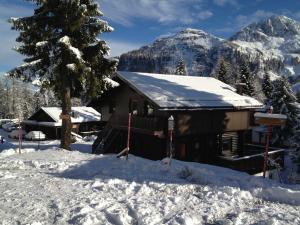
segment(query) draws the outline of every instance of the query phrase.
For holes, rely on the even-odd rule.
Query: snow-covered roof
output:
[[[287,116],[282,114],[278,114],[264,113],[256,112],[254,115],[255,118],[262,118],[277,119],[286,120],[287,118]]]
[[[79,107],[72,107],[72,114],[71,119],[72,123],[80,123],[87,122],[100,121],[101,119],[101,114],[98,112],[93,108],[91,107],[81,106]],[[61,121],[60,117],[61,113],[62,112],[60,107],[41,107],[41,111],[42,110],[50,116],[55,122],[46,122],[30,120],[23,121],[24,123],[33,124],[37,123],[41,125],[56,126],[61,126]]]
[[[214,78],[210,77],[186,76],[175,75],[155,74],[135,72],[126,72],[120,71],[117,76],[122,80],[157,104],[160,108],[169,109],[191,109],[195,108],[199,109],[204,108],[259,108],[263,106],[263,104],[255,99],[247,96],[243,96],[236,93],[234,88]]]

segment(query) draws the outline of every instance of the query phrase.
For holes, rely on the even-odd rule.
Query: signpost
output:
[[[269,113],[256,113],[254,114],[255,122],[260,125],[264,125],[268,127],[267,132],[267,137],[265,151],[264,157],[263,174],[264,179],[265,177],[267,168],[268,158],[268,154],[270,145],[270,141],[272,132],[272,127],[275,126],[284,126],[286,122],[287,118],[287,116],[282,114],[273,114],[273,107],[270,107],[270,109]]]
[[[18,120],[18,132],[19,146],[19,154],[21,154],[21,150],[22,140],[22,127],[21,129],[20,117]]]
[[[170,160],[169,161],[169,165],[171,162],[172,157],[173,155],[173,136],[175,124],[174,121],[174,117],[171,115],[168,119],[168,128],[169,144],[169,156]]]
[[[130,135],[131,131],[131,115],[132,117],[131,113],[129,113],[128,120],[128,130],[127,141],[127,145],[126,150],[127,148],[126,155],[126,161],[128,158],[128,156],[130,148],[130,139],[131,135],[130,137],[131,133]]]

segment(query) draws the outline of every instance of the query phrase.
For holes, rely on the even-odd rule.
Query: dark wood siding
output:
[[[176,127],[177,135],[180,136],[199,134],[210,133],[221,133],[230,131],[234,131],[245,130],[249,128],[249,111],[242,111],[230,112],[219,110],[212,110],[210,111],[189,111],[175,114]]]

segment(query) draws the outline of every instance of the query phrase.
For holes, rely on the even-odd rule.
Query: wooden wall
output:
[[[118,87],[118,91],[113,92],[110,96],[105,96],[105,99],[102,99],[101,104],[100,102],[101,106],[92,106],[94,107],[98,109],[98,110],[101,114],[102,121],[108,121],[110,117],[112,114],[109,109],[112,102],[115,106],[115,110],[114,114],[119,115],[128,115],[130,107],[133,103],[134,102],[136,102],[138,116],[145,116],[145,103],[151,104],[152,107],[153,105],[153,112],[152,116],[162,116],[167,117],[168,113],[159,111],[157,107],[149,101],[143,96],[139,94],[134,90],[127,85],[125,84]]]
[[[181,136],[190,135],[209,133],[220,133],[232,131],[246,130],[249,129],[249,119],[250,111],[233,111],[229,112],[218,110],[212,110],[210,111],[195,111],[181,112],[174,114],[175,119],[176,123],[176,127],[177,135]]]

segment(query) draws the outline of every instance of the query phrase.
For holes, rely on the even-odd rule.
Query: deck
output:
[[[255,145],[249,144],[245,146],[245,150],[243,155],[241,156],[237,155],[223,154],[222,156],[218,156],[217,159],[217,165],[223,166],[229,168],[249,173],[250,174],[255,174],[261,172],[263,168],[264,158],[264,151],[265,147],[260,145]],[[284,165],[284,149],[280,149],[272,147],[271,146],[269,153],[269,158],[275,160],[282,166]]]
[[[131,130],[142,134],[146,134],[154,136],[157,136],[161,138],[164,138],[164,132],[163,132],[166,127],[166,122],[165,118],[159,117],[146,117],[134,116],[133,114],[131,121]],[[128,128],[128,116],[123,116],[115,115],[111,118],[110,123],[112,127],[117,128],[121,130],[127,130]]]

